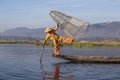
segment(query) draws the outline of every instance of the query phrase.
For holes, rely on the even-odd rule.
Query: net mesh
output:
[[[63,13],[56,11],[50,11],[49,15],[50,13],[50,15],[56,23],[59,23],[60,27],[65,33],[66,35],[75,39],[76,40],[80,40],[81,39],[84,34],[85,36],[85,34],[87,31],[89,26],[88,22],[86,22],[84,21],[71,16],[69,16]]]

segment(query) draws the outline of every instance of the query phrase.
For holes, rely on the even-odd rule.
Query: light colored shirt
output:
[[[52,31],[47,33],[45,38],[44,45],[48,39],[52,40],[55,46],[56,46],[57,42],[58,44],[59,39],[59,35],[55,33],[57,32],[55,31],[57,31],[59,26],[56,25],[52,30]]]

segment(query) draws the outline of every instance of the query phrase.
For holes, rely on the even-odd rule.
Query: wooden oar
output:
[[[44,44],[41,50],[40,62],[42,62],[42,58],[44,53],[44,49],[45,45]]]

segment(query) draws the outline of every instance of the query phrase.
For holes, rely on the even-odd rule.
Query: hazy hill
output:
[[[96,40],[106,40],[104,39],[116,40],[120,39],[120,22],[107,22],[105,23],[99,23],[90,25],[90,26],[87,33],[83,38],[83,39]],[[43,39],[46,33],[44,32],[45,28],[31,29],[24,27],[20,27],[16,28],[7,30],[2,33],[0,33],[0,36],[3,36],[0,38],[4,38],[7,37],[9,39],[15,39],[16,36],[18,40],[18,37],[20,40],[20,36],[23,40],[24,38],[29,39]],[[62,35],[63,35],[63,31],[62,33],[59,29],[58,33]]]
[[[96,40],[101,39],[101,40],[104,39],[112,39],[110,40],[120,39],[120,22],[106,22],[108,23],[104,23],[92,24],[89,28],[89,29],[87,33],[84,37],[86,38],[93,39],[91,40],[96,39],[94,40],[98,39]]]
[[[24,27],[20,27],[16,28],[7,30],[0,34],[2,37],[6,38],[10,38],[11,37],[13,39],[15,37],[19,38],[18,37],[24,38],[28,39],[27,38],[31,39],[29,38],[34,39],[39,39],[44,38],[45,34],[44,32],[43,32],[45,28],[31,29]]]

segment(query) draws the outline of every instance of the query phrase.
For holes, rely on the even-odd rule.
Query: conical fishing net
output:
[[[75,39],[76,40],[80,40],[82,36],[86,33],[89,26],[88,22],[86,22],[84,21],[71,16],[69,16],[63,13],[56,11],[50,11],[50,15],[56,23],[59,23],[60,27],[65,33],[66,35]]]

